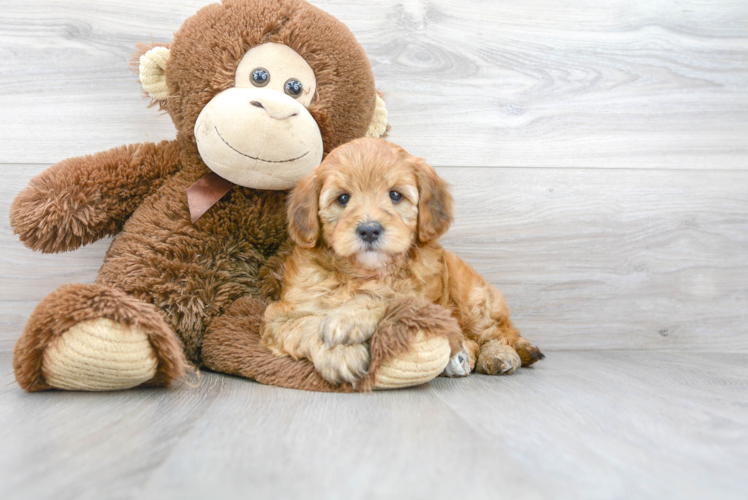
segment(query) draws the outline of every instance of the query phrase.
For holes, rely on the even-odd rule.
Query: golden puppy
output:
[[[364,138],[355,140],[334,150],[291,194],[288,207],[290,237],[297,244],[286,261],[281,300],[267,307],[262,334],[264,343],[278,353],[311,360],[320,374],[331,383],[355,382],[366,375],[369,358],[367,343],[389,306],[407,297],[420,297],[451,310],[461,326],[464,337],[461,347],[454,352],[444,374],[448,376],[464,376],[474,369],[487,374],[512,373],[518,366],[531,364],[544,356],[513,328],[502,294],[459,258],[439,245],[436,240],[446,232],[452,220],[452,198],[445,183],[430,165],[385,140]]]

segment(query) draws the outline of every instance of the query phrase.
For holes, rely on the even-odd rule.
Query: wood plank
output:
[[[545,349],[694,349],[716,351],[748,350],[748,208],[748,171],[702,171],[567,169],[439,168],[439,172],[452,184],[456,202],[456,223],[442,241],[504,292],[520,330]],[[0,349],[10,349],[36,303],[61,284],[69,282],[93,282],[109,242],[103,241],[70,254],[42,255],[29,251],[14,237],[5,223],[0,226]],[[14,165],[4,167],[10,176],[0,188],[0,220],[6,220],[10,200],[43,165]]]
[[[442,241],[504,292],[519,328],[529,338],[551,349],[661,349],[748,350],[748,174],[734,171],[686,171],[550,169],[438,169],[452,185],[456,201],[456,224]]]
[[[216,376],[202,379],[199,386],[173,391],[158,389],[128,391],[116,393],[87,393],[53,392],[38,394],[23,393],[13,382],[9,353],[3,353],[0,362],[3,383],[0,389],[0,438],[3,444],[0,454],[0,497],[5,499],[54,498],[64,499],[133,498],[132,492],[143,486],[153,469],[161,463],[208,409],[217,395],[221,393],[222,379]]]
[[[745,403],[748,374],[745,353],[611,352],[556,352],[536,366],[505,377],[472,376],[454,380],[440,379],[420,388],[362,395],[321,394],[267,387],[242,379],[204,372],[197,386],[182,385],[173,390],[150,390],[95,394],[51,392],[28,395],[13,386],[0,387],[0,492],[2,498],[74,499],[310,498],[535,498],[740,499],[748,486],[744,471],[748,463],[748,407]],[[10,370],[10,356],[0,353],[0,373]]]
[[[746,169],[748,156],[748,13],[743,0],[694,1],[596,2],[541,0],[522,2],[479,0],[466,4],[447,0],[398,1],[326,0],[315,3],[347,23],[367,50],[381,90],[387,94],[393,132],[391,139],[443,166],[498,166]],[[56,2],[38,0],[4,5],[0,30],[0,163],[47,163],[128,143],[174,137],[170,119],[149,108],[126,64],[137,40],[167,41],[184,20],[208,0],[175,1],[68,0]]]
[[[610,498],[675,499],[740,498],[744,496],[748,482],[743,472],[748,464],[748,441],[745,355],[641,352],[558,352],[516,378],[503,378],[500,384],[489,378],[471,376],[464,380],[446,380],[432,385],[430,390],[488,440],[500,442],[513,458],[532,469],[540,481],[550,484],[572,485],[570,494],[549,492],[548,498]]]

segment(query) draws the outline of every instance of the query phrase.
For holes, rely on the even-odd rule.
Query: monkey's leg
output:
[[[186,363],[180,341],[154,305],[142,302],[112,287],[92,284],[74,284],[62,286],[48,296],[36,307],[14,349],[13,364],[17,382],[25,390],[32,392],[53,388],[72,390],[97,391],[127,389],[141,385],[166,386],[183,375]]]
[[[251,378],[261,383],[291,388],[325,392],[367,391],[373,389],[393,389],[422,384],[436,377],[444,370],[452,350],[457,348],[461,334],[456,320],[443,308],[423,301],[403,300],[389,308],[370,342],[371,358],[368,375],[354,387],[347,383],[334,386],[321,377],[310,360],[302,359],[296,360],[288,356],[277,355],[263,345],[259,334],[266,303],[254,298],[246,297],[236,301],[223,316],[214,319],[208,328],[202,344],[202,360],[205,367],[215,371]]]
[[[458,353],[461,348],[462,331],[457,321],[448,310],[420,299],[408,298],[401,298],[389,306],[370,342],[370,361],[368,378],[363,381],[363,386],[375,389],[393,389],[423,384],[439,376],[448,365],[450,357]]]
[[[213,320],[206,331],[202,346],[202,361],[204,366],[210,370],[249,378],[264,384],[314,391],[329,392],[353,392],[351,384],[332,385],[319,375],[311,361],[304,359],[296,360],[288,356],[277,355],[262,344],[260,334],[264,311],[266,306],[263,301],[250,297],[244,297],[234,302],[225,314]]]

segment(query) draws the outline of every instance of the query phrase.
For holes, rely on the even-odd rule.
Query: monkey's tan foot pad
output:
[[[122,390],[132,388],[150,380],[156,375],[158,359],[146,333],[135,327],[126,326],[106,318],[99,318],[78,323],[52,341],[43,354],[42,371],[48,384],[56,389],[91,391]]]
[[[402,388],[424,384],[440,375],[450,361],[451,350],[448,339],[442,336],[426,337],[423,333],[419,332],[409,352],[400,355],[393,360],[381,364],[376,374],[374,389],[378,390]]]

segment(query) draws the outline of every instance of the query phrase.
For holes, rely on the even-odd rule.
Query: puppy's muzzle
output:
[[[376,242],[381,236],[384,230],[381,224],[377,222],[372,222],[370,221],[362,223],[358,226],[356,230],[357,234],[360,239],[368,244],[372,244]]]

